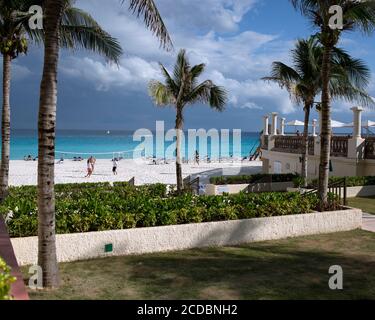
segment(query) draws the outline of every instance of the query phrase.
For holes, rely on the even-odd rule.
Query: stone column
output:
[[[264,117],[264,125],[263,134],[264,136],[268,136],[269,134],[269,116],[267,115],[265,116]]]
[[[280,133],[283,137],[285,134],[285,128],[286,118],[281,118],[280,121],[280,125],[281,131]]]
[[[353,112],[353,126],[354,124],[353,133],[353,138],[361,138],[362,136],[362,116],[363,108],[361,107],[354,107],[351,109]]]
[[[363,108],[361,107],[355,107],[351,109],[353,112],[353,136],[348,142],[348,158],[353,159],[359,160],[364,158],[364,151],[365,139],[362,138],[362,114]]]
[[[272,114],[272,121],[271,134],[272,136],[276,136],[277,134],[277,125],[278,113],[274,112]]]
[[[318,136],[317,135],[316,131],[317,125],[317,121],[315,118],[312,122],[313,133],[312,131],[313,138],[314,137]]]

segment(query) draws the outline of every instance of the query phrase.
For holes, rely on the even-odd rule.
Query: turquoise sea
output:
[[[109,132],[103,131],[83,131],[63,130],[56,133],[56,158],[60,158],[63,154],[64,158],[82,157],[86,159],[89,155],[93,155],[98,158],[110,159],[114,156],[121,156],[125,158],[132,158],[134,149],[139,149],[140,142],[133,140],[133,132],[127,131],[113,131]],[[207,139],[207,153],[203,151],[199,154],[202,158],[207,155],[213,158],[227,154],[229,149],[229,155],[245,157],[254,152],[259,143],[259,133],[242,132],[241,135],[240,143],[233,144],[233,136],[231,132],[227,143],[225,138],[219,144],[215,143],[211,143],[211,139]],[[37,156],[37,132],[33,130],[13,130],[11,134],[11,160],[17,160],[22,159],[30,154],[33,158]],[[156,143],[155,135],[152,137],[147,137],[153,144],[143,156],[153,157],[161,154],[160,145]],[[195,146],[189,145],[188,141],[185,145],[185,157],[194,158]],[[164,142],[164,152],[173,143],[171,142]],[[237,137],[234,141],[240,141]],[[156,151],[156,145],[160,146]]]

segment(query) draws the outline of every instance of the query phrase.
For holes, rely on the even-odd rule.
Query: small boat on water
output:
[[[109,129],[106,133],[107,133],[108,136],[110,133]]]

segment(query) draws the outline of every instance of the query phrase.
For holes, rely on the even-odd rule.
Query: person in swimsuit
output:
[[[84,177],[88,178],[92,175],[93,169],[92,161],[91,158],[93,157],[90,157],[87,161],[87,175]]]

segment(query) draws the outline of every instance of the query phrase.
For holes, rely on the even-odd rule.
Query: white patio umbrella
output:
[[[286,125],[289,126],[296,126],[294,127],[300,126],[304,126],[304,122],[302,121],[296,120],[292,120],[294,121],[287,122]]]
[[[353,125],[351,124],[346,124],[335,120],[331,120],[331,127],[334,128],[344,128],[353,127]]]

